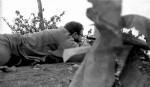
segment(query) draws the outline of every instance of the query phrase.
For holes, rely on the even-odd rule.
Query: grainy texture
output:
[[[67,64],[60,63],[58,64],[47,64],[39,65],[33,68],[33,67],[28,66],[16,67],[16,70],[14,71],[9,72],[5,73],[0,71],[0,87],[67,87],[72,79],[74,75],[74,74],[78,68],[78,64],[67,63]]]

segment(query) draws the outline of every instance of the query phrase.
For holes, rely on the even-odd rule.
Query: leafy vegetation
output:
[[[13,23],[14,24],[11,24],[8,22],[7,21],[4,17],[2,17],[3,19],[11,29],[13,34],[18,33],[22,34],[23,35],[28,33],[32,33],[41,31],[42,29],[39,28],[40,21],[40,17],[35,15],[34,13],[31,13],[30,17],[27,19],[28,18],[24,18],[24,17],[20,12],[16,10],[15,12],[16,16],[16,18],[14,18]],[[54,29],[58,28],[57,23],[61,21],[61,17],[65,14],[65,11],[64,11],[59,15],[55,15],[49,18],[51,19],[47,20],[46,18],[43,19],[44,25],[44,29],[50,29],[54,28]]]

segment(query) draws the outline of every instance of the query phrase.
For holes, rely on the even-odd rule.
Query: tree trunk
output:
[[[38,16],[40,17],[40,21],[39,28],[42,30],[46,29],[44,27],[43,15],[42,6],[41,0],[37,0],[38,6]]]

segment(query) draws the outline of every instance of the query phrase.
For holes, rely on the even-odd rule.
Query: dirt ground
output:
[[[44,64],[33,66],[35,67],[27,66],[17,67],[13,67],[11,71],[7,72],[4,72],[0,71],[0,87],[68,87],[72,79],[80,64],[74,63],[65,63],[67,64],[61,63],[57,63],[59,64]]]

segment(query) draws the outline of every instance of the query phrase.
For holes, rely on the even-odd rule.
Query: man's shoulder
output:
[[[57,29],[50,29],[49,32],[54,35],[56,35],[63,36],[61,35],[65,36],[63,35],[68,36],[70,33],[66,30],[68,29],[66,29],[62,27],[61,27]]]

